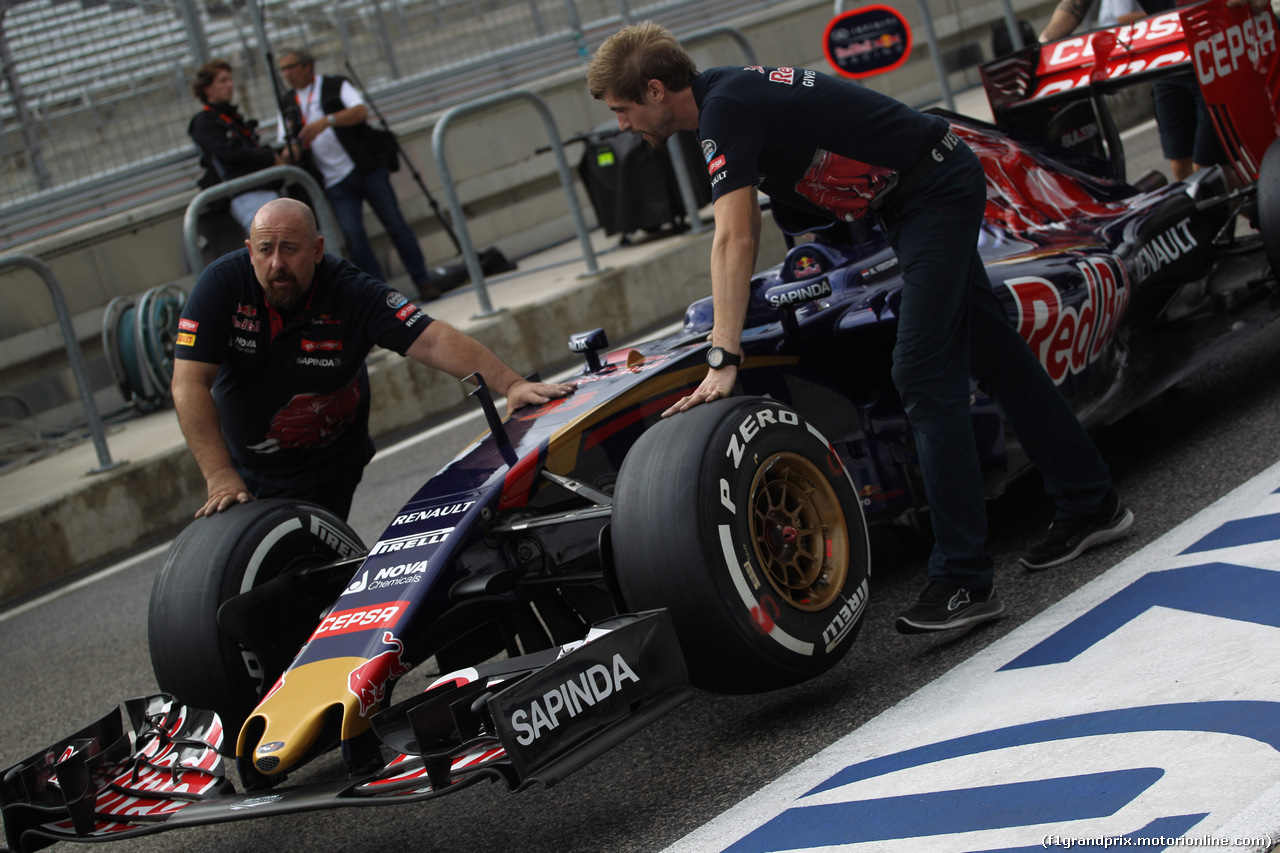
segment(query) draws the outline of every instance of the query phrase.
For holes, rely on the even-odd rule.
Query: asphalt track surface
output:
[[[990,504],[990,551],[997,563],[997,584],[1008,606],[1006,619],[960,634],[903,637],[892,629],[892,616],[912,602],[924,584],[927,543],[888,529],[874,533],[872,595],[860,637],[843,663],[821,678],[788,690],[739,698],[698,693],[691,701],[551,789],[511,794],[498,784],[476,786],[428,803],[319,812],[175,831],[111,845],[123,851],[334,851],[437,850],[618,853],[663,849],[965,660],[1269,466],[1280,456],[1280,326],[1275,326],[1212,363],[1130,416],[1093,432],[1120,491],[1138,519],[1132,537],[1056,569],[1031,575],[1017,565],[1018,557],[1045,525],[1052,510],[1033,475]],[[0,767],[17,761],[111,709],[118,700],[155,691],[146,638],[147,599],[161,557],[157,551],[122,564],[114,574],[0,616],[0,661],[4,688],[0,704]],[[425,438],[374,458],[358,493],[352,524],[368,542],[426,477],[483,428],[476,417],[422,434]]]
[[[789,690],[740,698],[698,693],[691,701],[555,787],[511,794],[499,785],[480,785],[429,803],[323,812],[183,830],[113,844],[115,849],[138,851],[494,850],[549,851],[658,851],[934,679],[1275,462],[1280,444],[1280,387],[1270,378],[1280,375],[1280,330],[1278,325],[1214,362],[1128,418],[1094,432],[1120,490],[1138,518],[1133,536],[1053,571],[1031,574],[1017,567],[1017,558],[1041,528],[1051,510],[1033,475],[990,504],[991,549],[1009,613],[1003,621],[956,635],[903,637],[892,630],[892,616],[915,598],[924,581],[925,544],[886,530],[873,536],[873,593],[861,635],[845,661],[825,676]],[[120,699],[154,691],[146,641],[146,607],[159,554],[137,560],[113,575],[37,605],[0,615],[5,692],[0,702],[0,762],[16,762],[109,709]],[[481,428],[474,418],[374,460],[358,493],[353,525],[369,542],[420,481]]]

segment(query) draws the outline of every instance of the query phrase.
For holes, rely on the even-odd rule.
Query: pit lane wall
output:
[[[184,446],[90,477],[80,477],[59,500],[33,508],[18,496],[12,475],[0,475],[0,554],[0,600],[174,531],[187,522],[204,494],[203,481]],[[463,327],[524,373],[565,363],[567,335],[602,325],[615,342],[679,316],[689,302],[709,293],[709,233],[666,238],[646,261],[550,292],[545,299]],[[445,150],[476,247],[496,245],[512,258],[572,236],[571,221],[552,155],[533,152],[546,142],[528,105],[516,104],[453,123]],[[48,262],[66,292],[103,412],[121,404],[100,349],[102,315],[109,300],[120,295],[139,296],[152,286],[173,283],[188,290],[193,282],[182,248],[182,216],[194,190],[15,248]],[[0,277],[0,392],[17,392],[38,401],[50,396],[48,375],[59,374],[70,415],[41,418],[45,424],[72,423],[79,416],[70,371],[63,368],[62,342],[42,282],[22,271]],[[372,364],[374,435],[404,428],[466,400],[456,381],[396,357]],[[724,22],[745,34],[761,63],[828,68],[821,54],[821,35],[833,11],[827,0],[798,0],[791,4]],[[527,86],[547,102],[563,138],[608,122],[608,112],[585,91],[584,71],[575,69]],[[978,42],[990,56],[989,24],[1003,15],[999,2],[931,0],[935,28],[946,49]],[[906,9],[918,35],[912,60],[891,74],[866,81],[910,103],[923,103],[939,91],[919,21]],[[433,264],[453,254],[453,247],[407,169],[393,176],[401,203]],[[430,188],[441,187],[431,153],[435,115],[395,129]],[[691,51],[701,67],[742,62],[741,48],[725,37],[702,43]],[[1054,4],[1014,0],[1016,14],[1042,27]],[[393,280],[402,273],[377,222],[367,224]],[[780,260],[784,244],[770,227],[760,258],[762,268]],[[951,74],[954,89],[978,82],[975,67]],[[589,224],[593,218],[589,201],[577,187]],[[580,148],[568,149],[569,160],[576,163]]]

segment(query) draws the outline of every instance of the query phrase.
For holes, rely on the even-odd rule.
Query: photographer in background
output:
[[[198,185],[204,188],[285,162],[281,154],[261,144],[257,132],[257,122],[244,119],[233,102],[234,88],[231,65],[224,60],[214,59],[201,66],[197,71],[191,86],[194,95],[203,102],[203,108],[190,122],[188,132],[201,152],[201,164],[206,170]],[[237,194],[230,201],[231,214],[247,232],[258,209],[267,202],[280,196],[274,189],[263,187]]]
[[[438,298],[440,293],[430,281],[422,249],[402,213],[390,182],[389,151],[380,148],[381,138],[368,122],[369,110],[359,92],[344,76],[315,74],[313,57],[304,50],[287,50],[277,60],[281,75],[291,90],[281,97],[279,134],[282,139],[296,140],[300,149],[292,152],[320,178],[346,241],[351,261],[362,271],[379,280],[387,280],[373,252],[363,222],[363,204],[367,202],[384,227],[422,301]]]

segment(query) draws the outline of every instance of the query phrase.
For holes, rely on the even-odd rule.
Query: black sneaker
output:
[[[971,591],[946,582],[934,580],[929,582],[916,604],[896,617],[895,626],[898,632],[908,634],[947,630],[965,627],[1003,616],[1004,606],[997,596],[993,585],[981,590]]]
[[[1024,554],[1020,561],[1029,570],[1042,570],[1065,563],[1079,556],[1086,550],[1126,536],[1134,521],[1134,515],[1121,501],[1117,493],[1112,489],[1099,509],[1093,515],[1081,518],[1060,520],[1053,522],[1044,538]]]

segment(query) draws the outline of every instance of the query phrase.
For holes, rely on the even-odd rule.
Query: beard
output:
[[[659,136],[649,132],[645,132],[641,134],[643,140],[649,143],[651,147],[657,150],[661,150],[665,149],[669,140],[670,136]]]
[[[273,308],[279,311],[293,310],[302,302],[305,292],[295,277],[282,275],[265,283],[263,287],[265,301]]]

